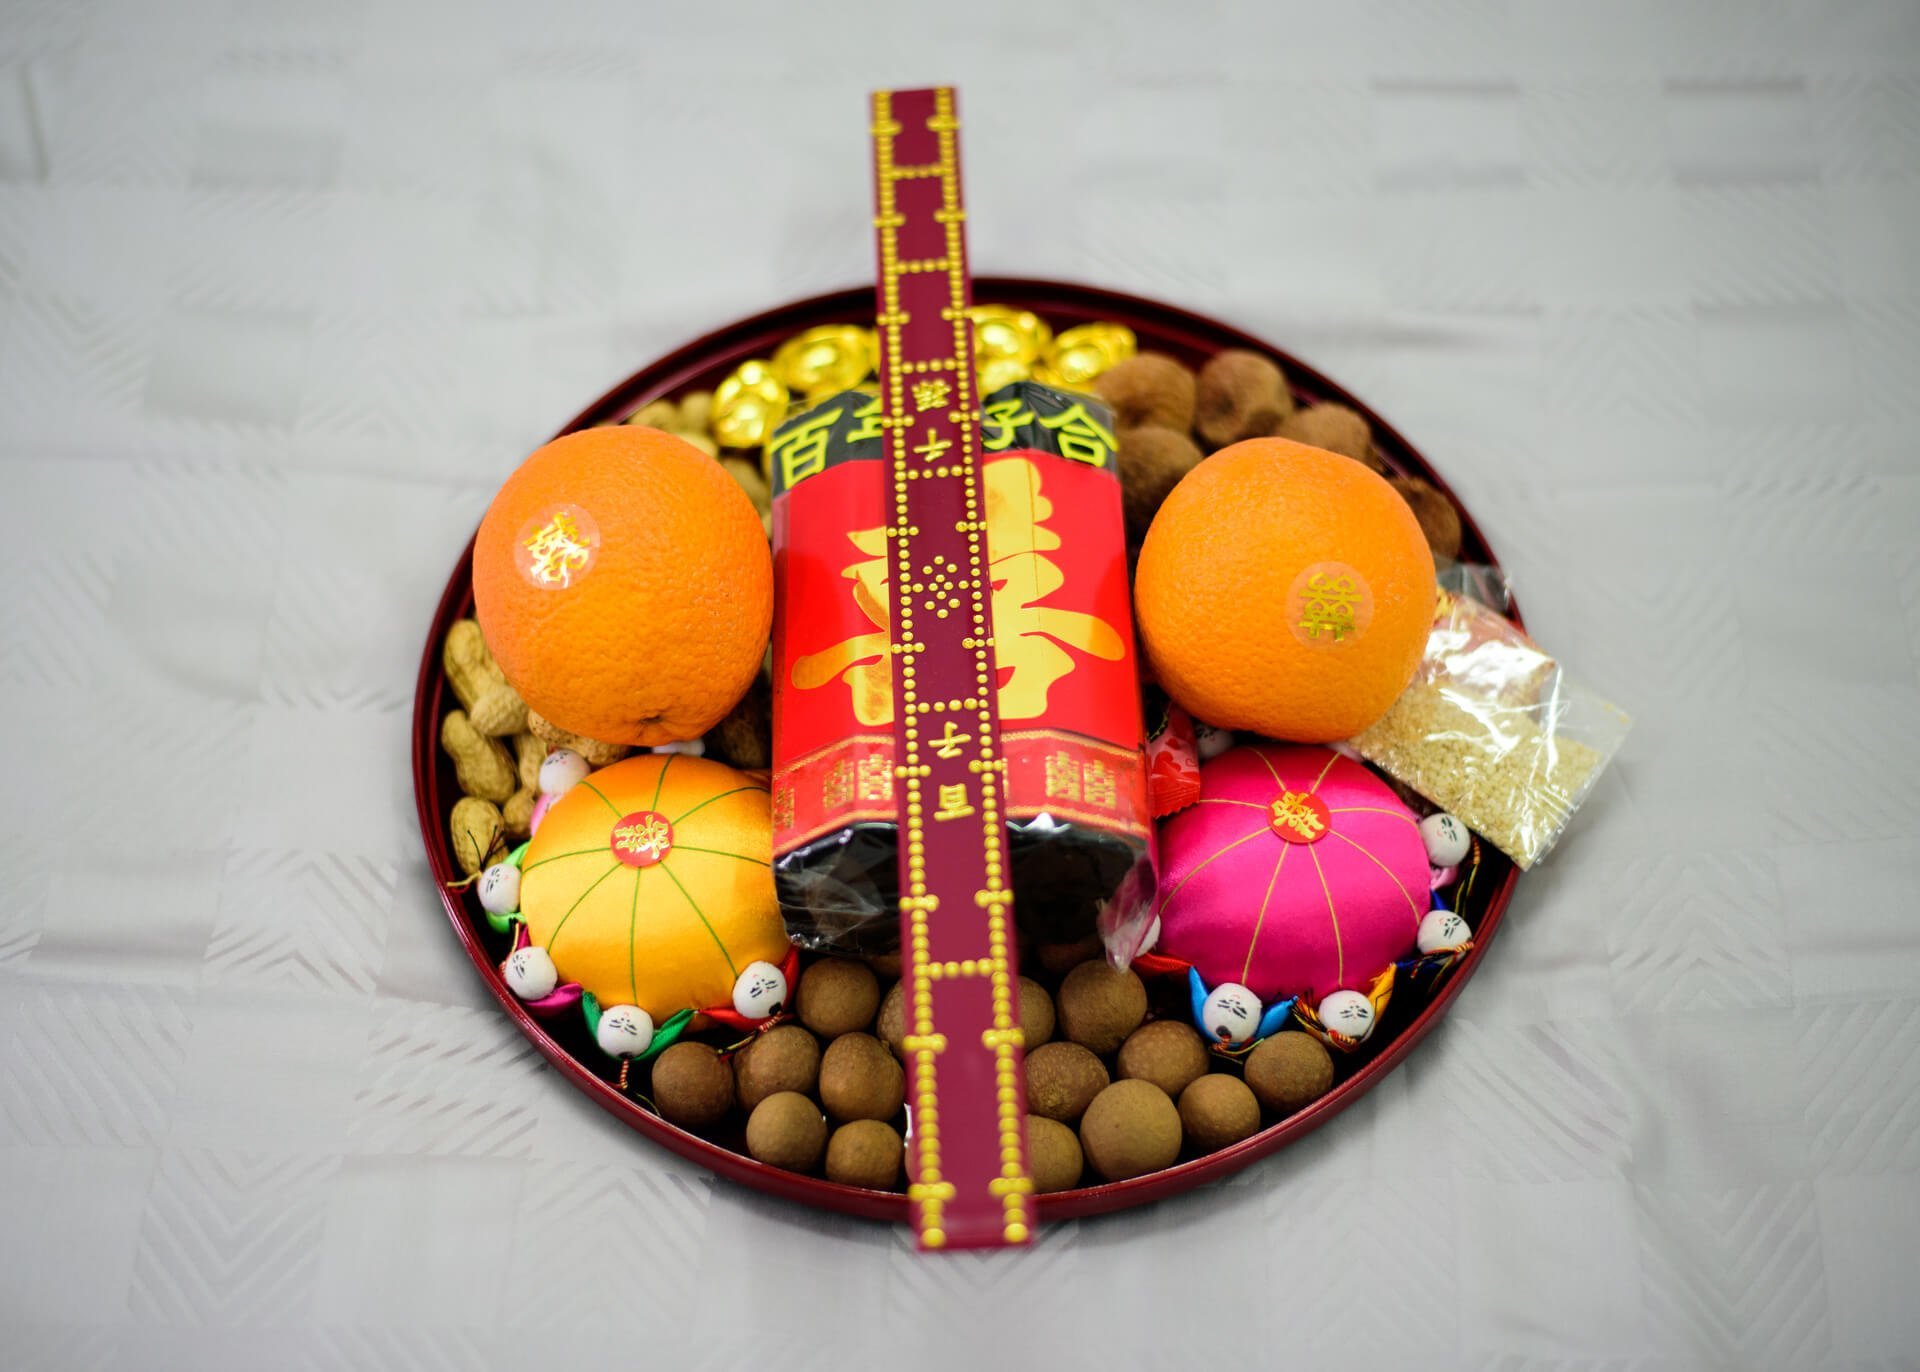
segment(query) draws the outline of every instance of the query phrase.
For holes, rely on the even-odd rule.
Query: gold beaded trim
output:
[[[895,766],[905,800],[900,813],[908,867],[900,907],[907,929],[902,972],[911,982],[914,1016],[902,1046],[914,1061],[913,1135],[917,1178],[909,1189],[922,1246],[944,1247],[943,1213],[956,1188],[942,1176],[939,1109],[934,1063],[949,1041],[935,1028],[933,982],[981,975],[991,980],[992,1027],[981,1038],[996,1060],[995,1104],[1002,1167],[990,1190],[1001,1201],[1004,1241],[1019,1244],[1029,1238],[1032,1183],[1027,1171],[1018,1063],[1022,1044],[1010,951],[1010,895],[1004,863],[1004,822],[998,790],[1006,768],[993,737],[992,692],[996,678],[982,506],[976,480],[978,445],[965,263],[952,91],[942,88],[935,94],[935,114],[926,125],[938,138],[939,158],[933,165],[899,166],[893,162],[893,141],[900,131],[888,92],[874,93],[872,126],[879,207],[880,309],[876,319],[889,360],[900,357],[902,312],[898,285],[902,274],[944,272],[948,275],[952,358],[889,366],[881,422],[904,445],[919,408],[907,394],[906,373],[950,372],[952,389],[916,390],[916,399],[938,394],[955,437],[945,440],[930,423],[927,439],[909,449],[931,462],[951,449],[959,460],[948,467],[891,465],[894,500],[895,634],[903,748]],[[989,954],[983,958],[938,962],[930,960],[928,922],[940,899],[926,888],[925,825],[929,800],[936,818],[957,819],[978,814],[985,878],[973,898],[988,920]],[[969,631],[962,643],[974,654],[976,689],[971,698],[923,700],[916,679],[915,595],[963,590]],[[917,557],[907,498],[911,479],[961,475],[970,565],[924,583],[914,573],[917,564],[932,570],[934,559]],[[934,797],[923,797],[926,766],[918,715],[977,711],[976,754],[968,763],[978,782],[978,805],[970,806],[965,787],[940,787]],[[936,259],[901,260],[896,232],[903,223],[894,188],[898,180],[939,177],[947,251]],[[933,750],[954,733],[951,723],[923,746]],[[938,609],[935,630],[949,610]]]

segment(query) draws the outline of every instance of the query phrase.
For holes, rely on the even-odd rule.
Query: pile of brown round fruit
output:
[[[1289,1030],[1262,1041],[1240,1059],[1216,1053],[1182,1017],[1150,1017],[1148,988],[1134,972],[1114,970],[1091,944],[1040,946],[1028,959],[1039,975],[1020,977],[1020,1021],[1025,1039],[1029,1166],[1037,1191],[1051,1192],[1143,1175],[1238,1142],[1322,1096],[1333,1084],[1335,1066],[1325,1046],[1304,1032]],[[894,959],[820,959],[805,964],[794,992],[794,1019],[758,1034],[729,1056],[704,1042],[686,1041],[667,1049],[652,1065],[651,1098],[667,1121],[704,1134],[736,1134],[744,1117],[744,1150],[762,1163],[859,1187],[895,1191],[903,1185],[906,1077],[900,1054],[904,995]]]

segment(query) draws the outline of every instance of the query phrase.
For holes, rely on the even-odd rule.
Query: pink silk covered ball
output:
[[[1236,747],[1201,767],[1201,799],[1162,825],[1156,906],[1163,928],[1157,951],[1191,962],[1208,986],[1237,981],[1267,1003],[1294,994],[1316,1002],[1337,989],[1366,990],[1375,976],[1413,948],[1418,925],[1430,909],[1429,863],[1415,817],[1386,784],[1361,764],[1323,747],[1268,744]]]

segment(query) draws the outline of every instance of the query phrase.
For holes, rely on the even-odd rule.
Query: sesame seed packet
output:
[[[1527,870],[1552,849],[1631,729],[1631,717],[1572,678],[1558,662],[1508,619],[1468,594],[1441,588],[1424,656],[1409,687],[1381,719],[1349,742],[1354,751],[1443,810],[1453,814]]]

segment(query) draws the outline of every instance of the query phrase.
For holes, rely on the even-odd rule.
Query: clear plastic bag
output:
[[[1357,754],[1461,820],[1527,870],[1548,854],[1626,736],[1632,724],[1628,715],[1582,686],[1518,627],[1477,599],[1442,588],[1424,657],[1409,688],[1381,720],[1349,742]]]

